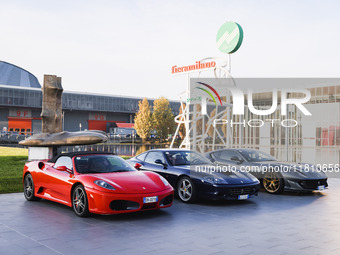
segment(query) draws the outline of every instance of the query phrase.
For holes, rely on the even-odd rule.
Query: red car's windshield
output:
[[[86,155],[84,156],[75,156],[74,161],[75,167],[77,172],[82,174],[95,173],[108,173],[119,172],[132,171],[136,171],[132,166],[123,159],[117,156],[109,155]]]

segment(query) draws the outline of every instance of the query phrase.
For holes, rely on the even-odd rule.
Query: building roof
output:
[[[3,85],[7,85],[19,87],[34,88],[41,88],[41,86],[37,78],[31,73],[27,71],[22,68],[9,63],[8,62],[0,61],[0,84]]]

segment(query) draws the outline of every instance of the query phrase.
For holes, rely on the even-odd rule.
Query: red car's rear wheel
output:
[[[33,179],[31,174],[27,174],[24,179],[24,195],[26,199],[26,200],[31,201],[37,201],[41,199],[37,197],[34,194],[34,184]]]
[[[73,191],[72,196],[72,204],[74,211],[77,215],[81,217],[85,217],[89,215],[90,214],[88,208],[88,201],[85,189],[84,188],[82,185],[77,185]]]

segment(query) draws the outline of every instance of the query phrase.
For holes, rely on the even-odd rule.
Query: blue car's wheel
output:
[[[189,177],[182,177],[179,181],[177,187],[177,191],[178,195],[182,202],[187,202],[185,203],[193,202],[195,199],[196,198],[195,194],[195,188],[193,183]]]

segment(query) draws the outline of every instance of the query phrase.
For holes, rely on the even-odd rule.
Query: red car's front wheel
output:
[[[34,184],[33,179],[31,174],[26,174],[26,175],[24,179],[24,195],[26,199],[26,200],[31,201],[36,201],[41,199],[39,198],[34,195]]]
[[[72,196],[72,204],[74,211],[77,215],[81,217],[85,217],[89,215],[90,214],[88,208],[88,201],[86,193],[84,187],[81,185],[77,185],[73,191]]]

